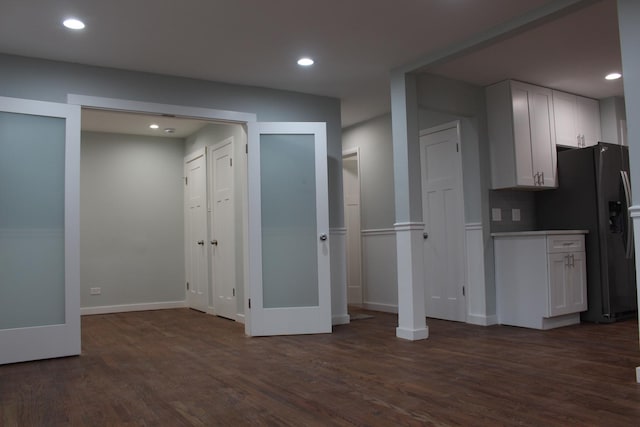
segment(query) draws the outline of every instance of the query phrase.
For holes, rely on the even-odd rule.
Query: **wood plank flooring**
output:
[[[83,356],[0,366],[0,426],[231,426],[254,425],[277,426],[501,426],[640,426],[640,385],[635,382],[635,367],[640,365],[637,320],[608,325],[585,324],[544,332],[504,326],[481,327],[429,319],[430,339],[412,343],[395,338],[396,315],[368,312],[375,317],[336,327],[332,335],[255,338],[245,338],[241,324],[185,309],[88,316],[82,318]]]

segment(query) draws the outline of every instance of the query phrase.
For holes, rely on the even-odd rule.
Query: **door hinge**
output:
[[[232,165],[232,158],[230,158],[230,168]]]
[[[457,142],[456,145],[456,152],[459,152],[459,146]]]
[[[466,296],[465,290],[465,286],[463,286],[462,289],[462,295],[465,296]]]
[[[233,288],[232,292],[232,296],[236,297],[234,296],[236,296],[235,292],[235,288]]]
[[[248,308],[251,309],[251,300],[249,297],[248,302]]]
[[[189,290],[189,282],[186,282],[186,289]]]
[[[245,144],[245,153],[248,153],[248,144]]]
[[[183,178],[185,179],[185,185],[188,185],[188,177]]]

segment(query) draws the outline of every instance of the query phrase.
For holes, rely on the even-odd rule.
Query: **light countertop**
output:
[[[491,237],[507,237],[530,236],[535,236],[558,235],[567,235],[584,234],[588,234],[588,230],[537,230],[533,231],[504,232],[491,233]]]

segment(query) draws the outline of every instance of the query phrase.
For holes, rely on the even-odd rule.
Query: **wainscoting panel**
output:
[[[346,267],[346,228],[331,228],[329,232],[330,242],[331,295],[332,305],[332,325],[346,324],[350,322],[349,316],[347,310],[347,290]]]
[[[398,295],[395,229],[376,229],[362,230],[362,259],[363,281],[363,306],[368,309],[393,313],[397,313]]]
[[[467,323],[485,326],[498,323],[496,315],[487,316],[486,309],[486,290],[485,281],[484,258],[483,229],[481,223],[468,223],[465,227],[466,250],[467,266]]]

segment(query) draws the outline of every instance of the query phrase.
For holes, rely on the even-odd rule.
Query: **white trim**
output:
[[[338,325],[349,324],[350,322],[350,315],[348,314],[344,314],[340,315],[333,315],[332,318],[332,324],[333,326]]]
[[[466,323],[475,325],[484,326],[489,326],[498,324],[497,315],[491,315],[487,316],[474,314],[467,314],[467,319]]]
[[[238,322],[244,324],[245,322],[245,315],[242,313],[236,313],[236,322]]]
[[[156,310],[165,309],[186,308],[187,306],[186,301],[171,301],[169,302],[141,303],[105,306],[87,307],[83,307],[80,309],[81,315],[88,315],[105,314],[127,312]]]
[[[632,205],[628,210],[630,214],[630,217],[635,219],[636,218],[640,218],[640,205]]]
[[[425,223],[423,222],[401,222],[399,223],[394,223],[394,231],[398,232],[399,231],[411,231],[424,230]]]
[[[363,308],[369,310],[397,314],[398,312],[398,308],[397,304],[388,304],[372,302],[368,302],[364,301],[362,305]]]
[[[356,156],[358,161],[359,161],[359,156],[360,150],[359,146],[355,146],[357,147],[350,148],[342,151],[342,157],[350,157],[355,155]]]
[[[449,122],[443,124],[420,130],[419,135],[420,137],[434,133],[454,128],[458,129],[458,136],[459,134],[459,127],[460,121],[457,120]]]
[[[465,226],[465,230],[469,231],[478,230],[482,230],[483,228],[483,226],[481,222],[477,222],[473,223],[466,223]]]
[[[636,367],[636,382],[639,383],[640,383],[640,366],[638,367]]]
[[[224,110],[173,105],[169,104],[151,103],[112,98],[89,96],[74,94],[67,94],[67,100],[68,104],[79,105],[84,107],[120,111],[169,114],[184,118],[202,118],[235,123],[255,122],[257,119],[256,114]]]
[[[363,236],[384,235],[395,235],[396,230],[392,228],[382,228],[380,229],[369,229],[361,230],[361,235]]]
[[[345,227],[336,227],[332,228],[329,228],[329,231],[330,235],[346,235],[347,230],[346,229]]]
[[[427,339],[429,336],[429,329],[427,325],[425,328],[415,329],[410,329],[398,327],[396,329],[396,336],[399,338],[412,341]]]
[[[191,153],[184,157],[184,161],[185,165],[190,162],[204,156],[206,156],[206,147],[203,147]]]

